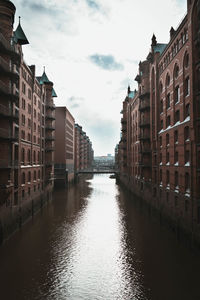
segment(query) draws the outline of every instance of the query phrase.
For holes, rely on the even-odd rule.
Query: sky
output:
[[[172,26],[176,29],[186,12],[186,0],[169,0],[165,1],[155,0],[71,0],[12,0],[16,7],[14,30],[18,24],[18,17],[21,16],[21,24],[30,44],[23,46],[24,58],[28,65],[36,64],[36,76],[42,76],[44,65],[49,80],[54,81],[54,88],[58,96],[55,101],[56,106],[66,106],[75,118],[75,122],[82,126],[92,142],[95,155],[106,155],[110,153],[114,155],[114,148],[120,139],[121,115],[122,103],[126,96],[128,84],[132,90],[137,89],[137,84],[134,80],[138,71],[138,63],[146,59],[150,49],[152,35],[155,34],[158,42],[163,43],[169,43],[169,31]]]

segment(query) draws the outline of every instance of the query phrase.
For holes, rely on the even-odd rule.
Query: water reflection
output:
[[[29,223],[18,233],[9,240],[0,250],[0,283],[2,299],[9,299],[68,300],[131,300],[135,299],[142,300],[171,300],[198,299],[199,293],[198,282],[200,266],[199,258],[177,243],[173,236],[157,225],[134,199],[132,195],[124,191],[116,185],[114,180],[108,179],[109,175],[81,176],[79,183],[68,190],[56,190],[54,200],[34,219],[33,224]]]

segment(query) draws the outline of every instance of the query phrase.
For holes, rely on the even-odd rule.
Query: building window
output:
[[[174,143],[176,143],[177,145],[178,141],[178,130],[175,130],[174,133]]]
[[[189,166],[190,159],[189,155],[190,157],[190,153],[189,150],[186,150],[185,153],[185,164],[188,164]]]
[[[167,74],[166,81],[166,85],[169,86],[170,84],[170,78],[169,74]]]
[[[25,116],[26,115],[22,114],[22,125],[25,125]]]
[[[162,136],[159,137],[160,147],[162,147]]]
[[[31,128],[31,119],[28,119],[28,127]]]
[[[160,113],[163,113],[163,100],[161,100],[160,103]]]
[[[185,56],[185,58],[184,65],[186,69],[189,65],[189,56],[188,52]]]
[[[25,101],[26,100],[22,98],[22,109],[25,110],[26,106]]]
[[[185,141],[189,141],[190,135],[190,131],[188,126],[184,128],[184,139]]]
[[[170,174],[168,169],[166,172],[166,185],[169,185],[170,181]]]
[[[171,125],[171,121],[170,116],[167,116],[166,123],[166,127],[169,127]]]
[[[35,165],[36,162],[36,153],[34,149],[33,154],[33,161]]]
[[[32,90],[28,89],[28,97],[31,101],[31,91]]]
[[[22,184],[25,184],[26,177],[25,179],[25,173],[23,171],[22,176]]]
[[[170,108],[170,93],[167,94],[166,105],[167,109]]]
[[[185,118],[189,117],[190,115],[190,104],[187,104],[185,107]]]
[[[160,124],[161,129],[163,129],[163,119],[162,121],[161,119]]]
[[[25,160],[25,150],[26,149],[22,148],[21,153],[21,163],[24,164]]]
[[[169,134],[166,134],[166,145],[169,145]]]
[[[38,170],[38,179],[40,179],[40,170]]]
[[[34,96],[34,103],[36,106],[36,96]]]
[[[40,152],[38,150],[38,163],[40,163]]]
[[[36,118],[36,109],[34,109],[34,118]]]
[[[21,132],[21,139],[23,139],[24,141],[25,137],[25,131],[23,129]]]
[[[175,103],[178,103],[180,100],[180,88],[178,85],[175,89]]]
[[[178,173],[179,172],[175,171],[175,187],[177,188],[179,184],[179,180]]]
[[[27,154],[27,158],[29,165],[31,162],[31,152],[29,148]]]
[[[32,134],[28,133],[28,141],[31,141],[31,135]]]
[[[174,160],[175,164],[178,164],[178,159],[179,161],[178,156],[178,151],[176,151],[175,154]]]
[[[179,66],[177,64],[175,67],[174,74],[175,78],[178,78],[179,72]]]
[[[188,76],[185,80],[185,97],[189,95],[190,91],[190,81]]]
[[[25,95],[26,93],[26,86],[24,82],[22,82],[22,91]]]
[[[175,123],[179,122],[180,120],[180,112],[178,109],[175,113]]]
[[[160,84],[160,92],[161,94],[163,90],[163,86],[161,82]]]
[[[36,123],[34,121],[34,133],[36,130]]]
[[[34,169],[34,180],[36,180],[36,171]]]
[[[28,113],[31,114],[31,106],[32,105],[28,104]]]
[[[28,182],[31,182],[31,172],[29,170],[28,175]]]
[[[162,170],[160,170],[160,182],[162,185]]]
[[[166,164],[169,164],[169,152],[167,152],[166,155]]]

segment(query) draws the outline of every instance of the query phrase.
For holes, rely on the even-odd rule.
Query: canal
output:
[[[67,190],[55,190],[54,199],[39,213],[18,232],[9,239],[0,249],[0,299],[5,300],[82,300],[200,300],[200,260],[199,253],[192,251],[181,243],[176,241],[175,235],[160,226],[130,194],[119,186],[106,174],[99,175],[84,175],[80,177],[79,184],[71,187]]]

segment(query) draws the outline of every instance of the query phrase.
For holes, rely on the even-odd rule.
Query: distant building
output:
[[[94,152],[92,148],[92,144],[89,138],[84,131],[83,131],[81,126],[77,124],[75,124],[75,172],[77,173],[82,170],[92,169],[93,162]]]
[[[66,107],[56,107],[56,111],[55,115],[56,119],[56,126],[55,155],[55,159],[54,163],[55,171],[55,180],[56,184],[61,183],[65,185],[69,182],[73,181],[74,177],[75,157],[74,159],[75,141],[75,122],[74,118]]]

